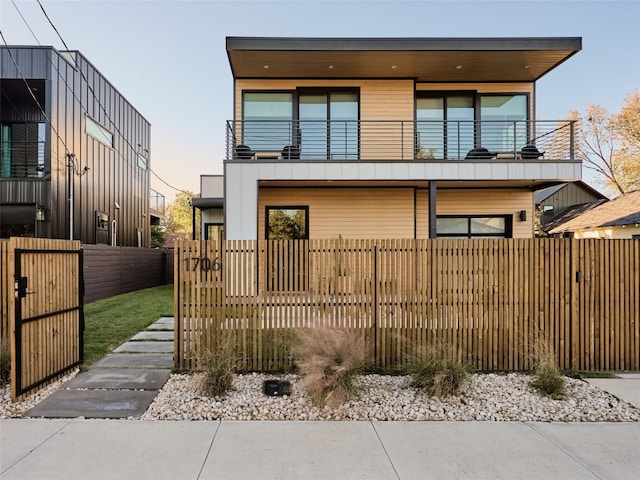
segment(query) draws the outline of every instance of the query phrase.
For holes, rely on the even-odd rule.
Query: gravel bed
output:
[[[233,390],[223,397],[209,398],[196,392],[196,374],[173,374],[144,414],[136,419],[147,420],[343,420],[370,421],[522,421],[597,422],[640,422],[640,410],[618,399],[614,396],[584,381],[567,378],[565,388],[567,394],[564,400],[555,400],[539,394],[529,386],[532,377],[521,374],[474,374],[468,388],[463,394],[443,399],[428,396],[409,386],[409,376],[365,375],[357,377],[358,397],[336,409],[321,409],[313,405],[306,393],[298,375],[268,375],[254,373],[235,377]],[[18,418],[76,375],[76,370],[21,402],[11,404],[9,384],[0,386],[0,418]],[[283,397],[269,397],[262,393],[263,380],[274,378],[291,381],[293,394]]]
[[[640,421],[640,410],[618,399],[614,396],[584,381],[567,378],[565,389],[567,394],[564,400],[554,400],[539,394],[529,386],[531,377],[520,374],[474,374],[469,387],[462,395],[441,399],[427,396],[409,386],[409,376],[364,375],[357,378],[359,396],[338,409],[320,409],[311,403],[297,375],[267,376],[256,373],[236,376],[233,391],[223,397],[209,398],[196,392],[194,374],[173,374],[150,406],[140,419],[147,420],[347,420],[374,421],[502,421],[615,422]],[[263,380],[273,378],[291,381],[293,394],[283,397],[269,397],[262,393]]]

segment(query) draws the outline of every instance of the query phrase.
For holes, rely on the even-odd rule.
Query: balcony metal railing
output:
[[[44,175],[44,161],[45,145],[43,141],[34,142],[14,141],[0,141],[0,178],[42,178]]]
[[[361,160],[439,161],[472,159],[477,160],[511,160],[515,161],[539,159],[574,160],[574,122],[566,120],[556,121],[508,121],[502,120],[472,121],[293,121],[265,120],[261,121],[228,121],[226,135],[226,160],[277,159],[330,161]]]
[[[150,188],[150,200],[149,209],[164,215],[165,213],[165,196],[158,192]]]

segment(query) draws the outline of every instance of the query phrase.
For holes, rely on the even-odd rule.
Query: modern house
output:
[[[534,237],[534,190],[581,178],[581,162],[574,154],[574,134],[572,121],[536,119],[536,82],[582,49],[579,38],[228,38],[226,46],[234,83],[234,118],[227,123],[226,154],[224,165],[226,238],[233,239],[290,238],[407,238]]]
[[[201,175],[200,180],[200,197],[191,199],[193,211],[192,219],[196,220],[196,209],[201,210],[201,221],[200,230],[202,239],[221,241],[225,239],[224,224],[224,179],[222,175]],[[194,225],[192,233],[194,239],[197,230]]]
[[[559,184],[544,188],[535,192],[534,197],[538,222],[536,234],[541,236],[547,235],[549,231],[579,215],[607,201],[607,197],[583,181]]]
[[[0,158],[0,237],[27,236],[81,240],[85,243],[133,246],[150,246],[150,226],[154,221],[150,207],[149,169],[150,163],[150,124],[83,55],[76,51],[58,51],[52,47],[11,46],[0,48],[0,121],[1,125]],[[156,203],[164,208],[164,202],[157,199]]]
[[[554,235],[569,236],[576,238],[627,239],[640,239],[640,190],[619,196],[614,199],[596,206],[581,214],[557,226],[549,232]]]

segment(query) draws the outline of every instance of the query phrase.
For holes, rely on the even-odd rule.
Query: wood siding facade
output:
[[[301,187],[279,188],[264,188],[259,189],[258,224],[259,239],[265,238],[265,208],[269,206],[307,206],[309,218],[309,239],[364,238],[392,239],[405,238],[428,238],[429,218],[429,189],[408,187],[379,187],[305,188]],[[532,238],[534,225],[533,194],[529,189],[439,189],[438,194],[437,215],[506,215],[512,218],[512,238]],[[520,220],[520,211],[526,211],[526,220]]]

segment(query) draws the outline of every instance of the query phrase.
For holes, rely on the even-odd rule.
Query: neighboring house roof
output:
[[[542,231],[548,232],[593,209],[607,201],[605,198],[594,202],[577,205],[569,206],[562,209],[552,218],[544,223],[541,227]]]
[[[227,52],[234,78],[392,78],[442,82],[489,81],[511,81],[534,82],[582,49],[581,37],[456,38],[280,38],[226,37]]]
[[[552,186],[539,190],[534,193],[534,197],[536,205],[541,203],[545,200],[564,188],[572,184],[586,191],[595,197],[600,199],[607,200],[608,198],[603,194],[598,191],[586,183],[580,180],[574,182],[568,183],[564,183]]]
[[[535,204],[539,204],[546,199],[563,188],[568,184],[566,182],[561,184],[555,185],[538,190],[534,192],[534,196]]]
[[[551,230],[550,233],[557,233],[612,226],[633,225],[640,224],[640,190],[625,194],[617,198],[604,203],[566,222]]]

